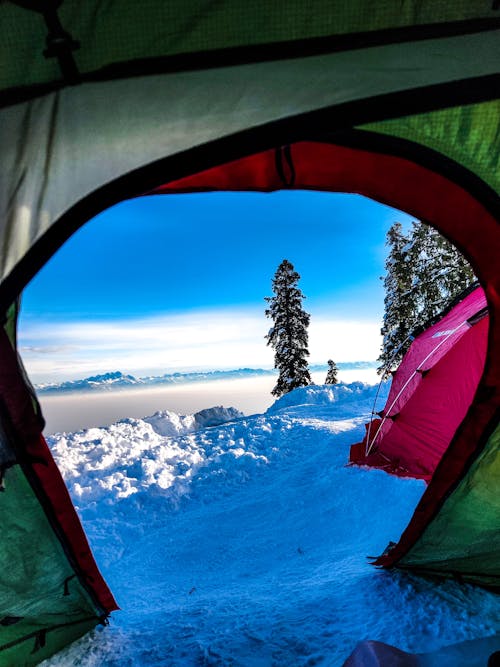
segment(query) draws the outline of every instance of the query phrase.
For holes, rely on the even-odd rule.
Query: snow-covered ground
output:
[[[362,437],[363,425],[372,406],[375,388],[358,383],[347,386],[301,388],[281,398],[264,414],[246,417],[218,409],[182,418],[167,411],[142,420],[130,418],[108,427],[52,436],[48,439],[81,516],[100,567],[123,610],[112,614],[110,626],[94,631],[44,664],[52,666],[111,667],[205,665],[257,667],[315,665],[340,666],[359,640],[371,638],[394,644],[405,650],[424,652],[465,640],[500,632],[500,598],[480,589],[451,582],[436,583],[401,572],[379,571],[367,564],[366,555],[378,555],[405,527],[424,488],[422,481],[394,478],[382,472],[345,466],[350,445]],[[231,420],[217,426],[207,426],[225,419]]]

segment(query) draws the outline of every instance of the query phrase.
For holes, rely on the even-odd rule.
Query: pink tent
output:
[[[484,367],[487,346],[488,318],[485,295],[481,288],[477,287],[463,298],[436,323],[415,338],[394,376],[387,402],[378,419],[367,425],[367,431],[363,442],[351,446],[350,459],[352,463],[382,468],[402,476],[430,478],[471,404]]]

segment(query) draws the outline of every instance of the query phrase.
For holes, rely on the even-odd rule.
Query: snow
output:
[[[422,481],[396,478],[379,471],[346,466],[349,445],[361,439],[376,388],[356,383],[348,385],[302,387],[279,399],[265,414],[245,417],[230,409],[214,408],[197,417],[164,411],[143,419],[126,419],[107,427],[51,436],[48,440],[87,531],[96,559],[122,610],[111,615],[110,626],[96,630],[44,663],[45,667],[78,665],[85,667],[217,665],[222,666],[341,665],[359,640],[370,638],[390,643],[408,651],[425,652],[462,641],[493,634],[500,629],[499,598],[481,589],[449,582],[434,582],[403,572],[379,571],[367,564],[366,556],[378,554],[403,531],[425,487]]]
[[[347,408],[348,412],[354,411],[351,403],[356,402],[354,410],[358,410],[362,414],[372,409],[375,394],[373,386],[362,382],[354,382],[348,385],[341,383],[334,385],[311,385],[299,388],[282,396],[267,410],[267,414],[274,414],[288,408],[327,405],[337,402],[336,411],[337,417],[340,412]],[[388,396],[389,383],[382,383],[378,397],[380,402]],[[327,414],[324,419],[329,419]]]
[[[178,435],[203,428],[212,426],[216,426],[237,418],[242,417],[244,414],[232,407],[228,408],[221,406],[217,406],[212,408],[201,410],[193,415],[181,416],[166,410],[157,412],[153,415],[149,417],[145,417],[144,421],[152,425],[154,431],[164,436]]]

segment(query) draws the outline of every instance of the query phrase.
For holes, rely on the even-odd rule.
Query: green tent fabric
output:
[[[5,329],[0,329],[0,355],[2,362],[0,389],[2,396],[0,432],[0,519],[2,526],[0,557],[0,665],[5,666],[36,664],[97,625],[104,624],[109,613],[117,607],[97,568],[63,481],[40,432],[43,425],[36,400],[30,388],[10,337],[15,325],[16,308],[11,308]]]
[[[399,567],[414,569],[424,573],[451,576],[475,583],[498,586],[498,555],[500,551],[500,532],[498,528],[498,517],[500,513],[500,499],[498,491],[500,484],[500,428],[497,428],[490,438],[486,446],[457,487],[453,494],[446,499],[439,513],[429,525],[422,537],[411,551],[399,561]]]
[[[6,471],[4,481],[5,490],[0,505],[0,517],[3,535],[8,535],[8,540],[3,539],[0,554],[0,606],[3,616],[0,622],[0,665],[36,664],[65,644],[77,638],[96,625],[95,605],[88,593],[78,582],[61,544],[51,529],[46,515],[28,481],[19,466],[13,466]]]
[[[396,119],[367,125],[365,129],[411,141],[438,152],[476,175],[492,188],[497,194],[500,190],[500,136],[498,129],[500,118],[500,100],[495,100],[479,104],[474,104]]]
[[[499,158],[500,149],[500,7],[496,0],[419,0],[278,2],[222,0],[216,3],[187,0],[108,3],[103,0],[20,0],[0,3],[0,148],[0,308],[6,319],[0,338],[0,449],[5,490],[0,496],[2,566],[12,568],[12,543],[26,558],[28,577],[0,583],[0,664],[33,664],[104,619],[117,606],[96,567],[64,485],[41,435],[43,424],[38,404],[17,356],[15,326],[17,301],[25,285],[70,235],[95,214],[118,201],[164,187],[163,191],[297,187],[356,191],[424,216],[454,242],[472,263],[487,296],[490,315],[489,347],[484,373],[469,412],[457,432],[400,542],[377,561],[379,565],[416,569],[499,588],[500,552],[492,536],[500,534],[500,509],[497,502],[500,386]],[[35,533],[42,547],[39,562],[35,556]]]
[[[266,60],[279,59],[291,51],[301,56],[319,50],[325,53],[338,49],[352,48],[352,35],[361,35],[356,42],[361,46],[386,41],[411,43],[425,35],[467,34],[498,27],[499,17],[491,2],[461,0],[457,2],[437,2],[430,0],[402,3],[398,0],[386,0],[375,5],[362,0],[332,4],[326,0],[275,2],[256,0],[250,3],[239,0],[224,0],[208,7],[197,0],[140,3],[125,0],[113,6],[96,0],[55,2],[25,0],[15,4],[6,4],[2,9],[3,24],[10,27],[1,35],[0,60],[10,65],[2,72],[1,88],[9,91],[42,84],[58,83],[61,77],[56,59],[39,58],[46,47],[47,30],[37,11],[52,15],[51,8],[57,7],[61,25],[73,38],[72,52],[79,73],[84,76],[110,67],[110,72],[103,71],[99,76],[115,78],[120,70],[125,77],[133,73],[147,73],[149,67],[163,71],[166,64],[150,62],[134,66],[136,60],[175,58],[171,70],[206,66],[205,56],[210,53],[225,64],[261,57]],[[227,49],[244,49],[264,46],[271,50],[270,54],[266,51],[226,53]],[[304,44],[304,40],[324,40],[324,42]],[[496,61],[493,52],[489,60]]]

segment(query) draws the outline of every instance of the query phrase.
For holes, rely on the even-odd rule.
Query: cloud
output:
[[[95,373],[118,370],[136,375],[159,374],[176,370],[180,371],[250,367],[273,367],[273,350],[267,346],[264,337],[271,324],[259,307],[240,308],[199,311],[126,320],[91,320],[67,322],[21,321],[19,336],[21,353],[31,379],[36,382],[76,379]],[[309,332],[311,362],[324,362],[331,357],[338,361],[371,360],[378,356],[380,344],[379,324],[372,322],[346,321],[331,321],[323,312],[312,316]]]
[[[20,348],[20,352],[26,354],[32,353],[35,354],[54,354],[78,349],[76,346],[66,345],[48,345],[42,346],[28,345]]]
[[[309,348],[312,362],[325,362],[331,357],[337,362],[348,361],[367,361],[376,360],[380,353],[381,342],[380,329],[380,322],[376,321],[348,320],[333,320],[324,315],[320,316],[311,319],[309,331]]]

